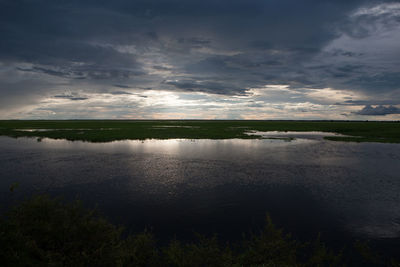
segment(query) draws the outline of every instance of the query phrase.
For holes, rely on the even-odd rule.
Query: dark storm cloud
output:
[[[58,96],[58,85],[65,83],[74,91],[99,92],[110,92],[108,88],[117,87],[124,91],[111,91],[113,95],[124,94],[126,89],[134,88],[207,93],[221,95],[244,95],[249,88],[262,87],[268,84],[287,84],[291,89],[304,88],[330,88],[360,91],[369,94],[390,93],[400,88],[400,74],[396,62],[400,55],[393,49],[388,49],[376,58],[370,58],[377,53],[366,49],[359,49],[358,42],[366,41],[364,47],[369,47],[377,33],[377,28],[394,32],[400,25],[400,15],[390,6],[376,10],[370,8],[387,3],[396,2],[365,0],[307,0],[303,1],[291,0],[232,0],[228,1],[160,0],[113,1],[71,0],[0,0],[0,71],[4,73],[0,81],[0,93],[3,98],[15,99],[15,90],[33,100],[33,90]],[[45,85],[42,89],[33,88],[28,85],[27,80]],[[399,40],[395,35],[384,44],[390,45]]]
[[[376,105],[394,105],[398,104],[398,101],[396,100],[391,100],[385,99],[387,100],[348,100],[341,103],[335,103],[335,105],[341,105],[358,106],[363,105],[367,106]]]
[[[235,88],[234,86],[230,86],[229,83],[222,83],[211,81],[203,80],[199,81],[191,80],[185,79],[187,80],[164,81],[164,84],[171,85],[178,89],[183,91],[196,92],[201,92],[219,94],[224,94],[229,95],[233,93],[239,94],[243,94],[246,90],[240,90],[240,88]]]
[[[358,77],[349,81],[350,86],[352,84],[360,86],[363,88],[368,89],[373,91],[374,90],[379,89],[383,91],[391,90],[395,89],[400,88],[400,71],[398,72],[393,72],[389,71],[387,72],[367,75],[367,73],[364,73]]]
[[[112,86],[119,88],[127,89],[131,87],[127,85],[118,84],[115,84]]]
[[[199,46],[208,46],[217,34],[221,34],[221,42],[235,40],[231,47],[252,43],[268,42],[273,47],[281,46],[298,49],[302,46],[311,49],[318,49],[321,43],[327,42],[335,33],[321,30],[324,26],[333,21],[343,18],[344,14],[358,5],[360,1],[354,1],[350,4],[345,1],[270,1],[257,1],[251,0],[239,1],[131,1],[33,1],[9,0],[1,2],[1,25],[2,37],[1,54],[4,58],[53,63],[58,60],[65,61],[106,61],[118,54],[110,49],[90,45],[90,41],[104,41],[121,44],[147,44],[152,40],[157,40],[159,35],[166,35],[184,45]],[[195,36],[209,33],[210,36]],[[124,65],[130,63],[125,60]]]
[[[43,73],[46,74],[65,78],[78,79],[85,79],[86,77],[83,72],[61,69],[58,70],[44,67],[35,66],[31,68],[27,68],[17,67],[16,70],[23,72]]]
[[[158,66],[156,65],[151,67],[154,69],[159,70],[165,70],[163,71],[167,70],[171,70],[171,68],[166,67],[162,66]]]
[[[54,95],[53,98],[57,98],[66,99],[74,101],[86,100],[89,99],[89,98],[73,94],[62,94],[58,95]]]
[[[355,112],[355,114],[360,115],[380,116],[382,116],[392,114],[400,114],[400,108],[390,105],[391,106],[385,106],[381,105],[374,107],[367,105],[362,110]]]
[[[114,92],[110,92],[110,94],[117,95],[131,95],[133,94],[125,91],[112,91]]]
[[[68,99],[74,101],[86,100],[89,98],[83,97],[73,97],[61,96],[57,95],[53,97],[56,98],[61,98]]]
[[[23,55],[16,53],[14,54],[15,58],[9,59],[18,62],[27,62],[35,64],[32,68],[28,69],[24,68],[16,68],[20,71],[24,71],[39,72],[60,77],[78,79],[91,79],[114,78],[123,77],[127,78],[133,76],[144,74],[139,65],[133,56],[118,52],[113,49],[93,46],[85,44],[77,45],[66,42],[58,44],[46,44],[38,54],[34,52],[28,56],[29,51],[24,51]],[[28,50],[33,48],[27,44],[26,47],[22,47],[18,49]],[[11,58],[9,53],[5,57]]]

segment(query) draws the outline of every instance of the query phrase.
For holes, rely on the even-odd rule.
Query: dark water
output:
[[[33,139],[0,137],[0,190],[3,209],[16,199],[33,192],[45,192],[71,199],[78,197],[89,207],[96,206],[114,222],[127,226],[130,231],[142,231],[146,226],[151,227],[160,241],[169,239],[175,235],[182,239],[191,239],[194,231],[207,234],[217,232],[222,239],[233,240],[241,238],[241,233],[262,226],[267,212],[271,215],[274,222],[300,238],[309,239],[321,232],[324,239],[331,243],[342,242],[349,238],[370,238],[391,243],[399,239],[400,233],[400,144],[350,143],[324,141],[318,133],[305,134],[297,133],[291,137],[298,137],[290,142],[278,139],[249,140],[173,140],[123,141],[100,144],[44,139],[41,143]],[[21,185],[12,196],[9,192],[9,185],[17,181]],[[285,137],[278,132],[273,137]]]

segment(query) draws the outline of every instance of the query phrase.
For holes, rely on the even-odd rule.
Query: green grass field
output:
[[[153,120],[148,121],[136,120],[63,120],[51,121],[47,120],[37,121],[5,120],[0,122],[0,135],[14,137],[28,137],[76,140],[95,142],[107,142],[119,140],[169,139],[174,138],[197,139],[227,139],[236,138],[249,139],[260,138],[260,136],[245,134],[250,131],[313,131],[332,132],[345,135],[348,137],[333,136],[324,138],[329,140],[338,141],[369,142],[400,143],[400,122],[324,121],[243,121],[197,120],[193,121],[183,120],[163,120],[159,121]]]

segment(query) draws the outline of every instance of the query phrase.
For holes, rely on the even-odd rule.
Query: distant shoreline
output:
[[[168,139],[182,138],[187,139],[230,139],[234,138],[245,139],[258,139],[263,137],[257,135],[247,135],[251,131],[315,131],[337,133],[347,136],[328,136],[324,138],[333,141],[362,142],[400,143],[400,123],[396,121],[344,121],[322,120],[199,120],[0,120],[0,135],[12,137],[28,137],[62,139],[73,141],[104,142],[123,140]]]

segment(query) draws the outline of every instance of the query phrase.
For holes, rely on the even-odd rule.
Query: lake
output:
[[[18,199],[33,193],[46,193],[63,197],[68,200],[80,198],[87,207],[96,207],[113,222],[124,225],[131,233],[150,227],[161,241],[168,240],[174,236],[184,240],[190,240],[195,232],[207,234],[218,233],[221,238],[227,240],[239,240],[242,232],[257,229],[263,225],[267,213],[271,215],[273,222],[299,238],[309,240],[321,232],[323,239],[333,244],[341,243],[351,238],[368,238],[390,243],[400,237],[400,144],[332,142],[323,139],[324,134],[316,132],[302,133],[289,133],[272,132],[263,134],[270,139],[189,140],[185,139],[155,140],[133,140],[98,143],[45,139],[38,143],[37,139],[0,137],[0,185],[2,210]],[[8,189],[15,181],[20,184],[13,194]]]

